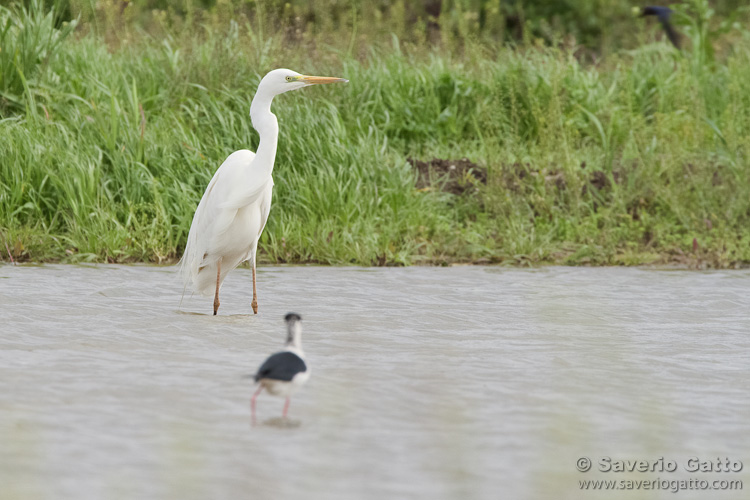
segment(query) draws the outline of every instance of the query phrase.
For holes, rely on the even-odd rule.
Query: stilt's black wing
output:
[[[256,382],[262,379],[269,379],[285,381],[291,381],[296,374],[302,372],[306,372],[306,365],[303,359],[294,353],[287,351],[272,354],[261,366],[255,376]]]

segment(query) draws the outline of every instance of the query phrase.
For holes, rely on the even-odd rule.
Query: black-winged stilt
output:
[[[301,317],[295,313],[288,313],[285,317],[287,328],[287,337],[284,350],[274,354],[265,360],[254,377],[255,382],[260,384],[251,399],[252,420],[255,421],[256,398],[265,389],[269,394],[286,398],[282,416],[286,419],[291,395],[309,380],[310,372],[305,362],[304,355],[301,345]]]

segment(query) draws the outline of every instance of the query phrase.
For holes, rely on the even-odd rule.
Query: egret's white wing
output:
[[[196,210],[191,226],[185,251],[181,263],[181,270],[185,283],[197,285],[197,278],[201,268],[214,265],[221,256],[221,248],[226,246],[227,231],[234,220],[238,210],[257,200],[263,193],[269,180],[252,176],[252,163],[256,155],[248,150],[240,150],[231,154],[217,170],[207,188]],[[267,218],[267,209],[264,214]]]
[[[267,188],[268,179],[257,179],[263,182],[258,182],[244,183],[246,184],[233,192],[231,196],[226,199],[220,206],[221,209],[232,210],[236,210],[257,202]]]
[[[267,194],[264,195],[265,191],[260,194],[260,212],[261,224],[258,233],[258,238],[259,238],[267,222],[270,211],[271,204],[272,194],[273,181],[271,181],[271,186],[272,187],[268,188]]]

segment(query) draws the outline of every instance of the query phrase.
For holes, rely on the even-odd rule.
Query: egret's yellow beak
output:
[[[298,77],[298,81],[300,81],[310,85],[315,84],[325,84],[341,82],[345,83],[349,80],[342,78],[333,77],[311,76],[305,75]]]

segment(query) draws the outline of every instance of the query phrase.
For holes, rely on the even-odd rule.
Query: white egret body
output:
[[[253,281],[253,299],[251,305],[257,315],[256,268],[256,253],[259,240],[270,211],[273,183],[272,175],[278,140],[278,121],[270,109],[273,98],[279,94],[311,85],[348,81],[341,78],[306,76],[287,69],[277,69],[268,73],[261,81],[250,107],[251,122],[261,137],[257,153],[242,149],[231,154],[218,169],[209,184],[196,210],[191,226],[186,247],[181,262],[181,270],[185,284],[200,294],[209,296],[214,293],[214,316],[219,308],[219,290],[227,274],[245,260],[251,261]]]

